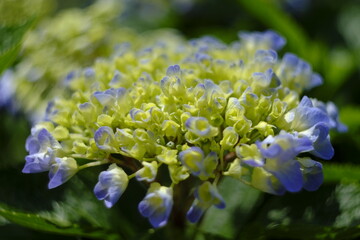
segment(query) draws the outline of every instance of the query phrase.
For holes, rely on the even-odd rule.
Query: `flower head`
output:
[[[148,218],[153,227],[162,227],[168,222],[174,203],[179,207],[185,204],[179,200],[173,202],[173,196],[179,196],[179,189],[184,186],[190,192],[195,189],[194,200],[186,216],[190,222],[197,222],[209,207],[225,208],[225,202],[216,186],[223,176],[233,177],[262,191],[277,195],[304,190],[312,191],[317,190],[323,181],[322,164],[308,157],[313,155],[321,159],[330,159],[334,153],[329,134],[330,129],[342,129],[335,108],[302,95],[304,90],[319,85],[322,81],[309,64],[292,54],[278,55],[276,51],[284,45],[285,40],[273,31],[240,34],[240,40],[228,45],[216,39],[208,37],[187,41],[176,35],[168,33],[152,39],[146,36],[136,40],[142,43],[136,48],[132,48],[127,44],[122,44],[112,59],[97,61],[93,66],[70,75],[68,97],[55,98],[50,105],[46,121],[37,125],[26,145],[28,152],[24,172],[50,171],[51,186],[55,187],[68,179],[78,170],[103,164],[111,164],[108,170],[100,173],[99,180],[94,189],[95,196],[109,207],[113,206],[128,186],[128,181],[133,178],[149,186],[146,196],[138,206],[141,215]],[[77,164],[85,161],[89,162],[79,166]]]

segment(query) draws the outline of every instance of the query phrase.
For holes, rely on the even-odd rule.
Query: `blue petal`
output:
[[[188,130],[199,136],[206,136],[210,133],[211,129],[207,119],[203,117],[191,117],[186,120],[185,125]],[[198,121],[199,123],[200,121],[205,122],[207,122],[207,128],[203,129],[199,129],[197,125]]]
[[[99,176],[99,182],[103,185],[107,187],[111,186],[113,183],[113,174],[109,171],[102,171]]]
[[[156,208],[155,208],[149,203],[147,199],[145,199],[139,203],[138,208],[138,209],[142,216],[147,217],[151,216],[156,210]]]
[[[292,123],[292,128],[297,131],[303,131],[312,127],[318,123],[322,122],[323,123],[329,124],[329,118],[326,113],[319,109],[314,107],[298,107],[295,111],[294,121]]]
[[[49,176],[50,182],[49,180],[48,188],[51,189],[59,186],[64,183],[72,177],[77,171],[77,165],[75,160],[71,158],[56,158],[54,163],[51,166],[49,172]]]
[[[178,156],[179,160],[181,161],[182,165],[186,166],[191,172],[192,174],[196,176],[200,174],[202,167],[203,167],[204,153],[201,148],[197,147],[192,147],[180,152]],[[188,159],[189,155],[192,156],[189,163],[187,160],[190,160]],[[193,153],[196,153],[195,158],[193,154]],[[193,165],[191,164],[195,164],[195,166]]]
[[[283,185],[282,186],[278,179],[272,179],[274,178],[273,174],[268,173],[269,172],[264,169],[259,167],[255,167],[252,174],[251,179],[252,186],[253,186],[258,189],[265,192],[276,195],[283,195],[286,191],[286,190]],[[268,174],[256,174],[264,171]]]
[[[300,168],[300,163],[294,160],[290,160],[286,162],[282,162],[281,165],[279,164],[276,169],[273,167],[269,169],[265,166],[266,170],[267,170],[273,174],[276,178],[278,178],[287,191],[292,192],[296,192],[300,191],[303,185],[303,177]]]
[[[124,96],[125,96],[126,92],[127,92],[126,88],[122,87],[114,89],[113,90],[116,97],[116,99],[118,99]]]
[[[109,84],[109,86],[114,87],[120,84],[120,83],[122,79],[122,73],[120,71],[116,70],[114,71],[114,75],[112,79]]]
[[[38,153],[26,156],[25,158],[26,162],[24,167],[22,171],[24,173],[37,173],[47,171],[50,169],[50,162],[53,156],[52,154],[53,154],[51,150],[50,152]]]
[[[310,152],[314,155],[326,160],[328,160],[332,158],[334,154],[334,150],[331,144],[329,134],[329,128],[327,124],[323,123],[319,123],[315,125],[315,126],[308,130],[301,133],[299,134],[304,134],[309,136],[309,138],[313,140],[313,144],[314,150]]]
[[[305,96],[304,95],[299,104],[299,106],[304,107],[313,107],[313,103],[309,97]]]
[[[14,72],[11,70],[7,70],[1,75],[0,76],[0,107],[4,107],[14,113],[18,110],[18,107],[16,103],[14,98],[16,87],[14,76]]]
[[[301,137],[296,140],[297,142],[297,147],[296,145],[294,151],[297,152],[296,156],[298,153],[307,152],[313,150],[312,142],[309,138],[305,137]]]
[[[286,42],[285,38],[281,37],[280,35],[275,32],[271,30],[268,30],[264,32],[264,36],[270,40],[271,44],[271,48],[275,50],[280,50],[286,43]]]
[[[277,52],[273,50],[257,50],[255,54],[255,59],[260,62],[266,62],[275,63],[277,60]]]
[[[224,200],[222,198],[220,202],[220,203],[213,205],[219,209],[224,209],[226,206],[226,204]]]
[[[41,149],[47,149],[47,147],[53,146],[55,143],[56,145],[55,140],[51,134],[45,129],[41,129],[38,134],[37,137],[39,142],[40,148]]]
[[[94,189],[94,193],[98,200],[103,200],[107,197],[108,193],[106,188],[99,182],[95,185]]]
[[[106,207],[110,208],[111,207],[118,201],[122,194],[121,189],[119,187],[115,186],[110,186],[112,187],[108,188],[108,195],[105,199],[104,204],[105,202]]]
[[[312,174],[308,174],[305,179],[305,182],[303,188],[308,191],[314,191],[318,190],[321,185],[323,182],[323,172],[319,172]]]
[[[209,190],[211,194],[212,198],[212,204],[214,204],[214,206],[220,209],[222,209],[226,207],[226,206],[225,202],[223,198],[220,194],[217,189],[214,185],[209,185],[211,186]],[[197,198],[198,198],[200,202],[203,199],[199,199],[198,195]]]
[[[111,199],[110,200],[108,196],[107,198],[104,199],[104,203],[107,208],[111,208],[117,201],[119,198],[119,197],[115,200]]]
[[[261,143],[257,143],[258,146],[260,150],[263,157],[268,158],[274,158],[280,155],[283,151],[283,150],[280,145],[276,144],[274,144],[270,145],[267,149],[261,147]]]
[[[180,73],[180,66],[178,65],[171,65],[173,66],[169,66],[166,72],[166,75],[171,76],[176,75]]]
[[[198,62],[211,61],[212,59],[208,54],[204,54],[204,53],[199,52],[195,54],[195,58]]]
[[[151,184],[150,188],[148,190],[146,197],[139,203],[138,208],[139,212],[145,217],[149,218],[150,223],[156,228],[165,225],[170,214],[172,209],[173,203],[172,195],[173,191],[171,188],[160,186],[160,184],[155,182]]]
[[[105,207],[111,208],[119,199],[125,190],[127,186],[128,182],[128,178],[125,172],[120,168],[115,165],[117,164],[113,164],[109,166],[108,170],[101,172],[98,178],[98,182],[94,188],[94,193],[96,197],[100,200],[104,200]]]
[[[50,180],[48,184],[48,188],[51,189],[52,189],[61,185],[67,180],[66,173],[63,171],[60,170],[54,173],[50,172],[49,171],[49,176]]]
[[[328,102],[326,105],[325,110],[328,114],[331,120],[331,123],[330,128],[337,128],[335,129],[339,132],[346,132],[347,130],[347,126],[346,126],[340,122],[339,117],[338,110],[334,103],[332,102]]]
[[[255,83],[263,87],[267,87],[270,84],[271,78],[263,73],[259,72],[256,72],[252,74],[252,78],[254,82]]]
[[[166,225],[167,222],[170,214],[169,213],[171,212],[163,211],[155,211],[150,217],[149,215],[149,220],[151,224],[154,228],[162,227],[162,226]]]
[[[40,148],[39,142],[37,140],[34,136],[29,136],[26,141],[25,149],[26,147],[26,149],[29,153],[31,155],[39,152]]]
[[[310,159],[299,159],[300,164],[303,166],[303,170],[304,184],[303,188],[309,191],[314,191],[318,189],[322,183],[323,182],[323,178],[322,165],[320,162],[314,161]]]
[[[209,36],[205,36],[198,39],[194,39],[189,41],[189,44],[198,48],[199,51],[207,51],[212,48],[216,49],[220,49],[224,48],[224,44],[217,39],[213,37]]]
[[[195,152],[199,153],[202,157],[203,158],[204,158],[204,154],[203,150],[199,147],[194,146],[192,147],[191,147],[185,150],[180,152],[179,154],[179,158],[182,159],[184,158],[184,155],[190,152]]]
[[[111,95],[111,94],[104,92],[95,92],[93,95],[99,102],[103,107],[105,107],[109,106],[113,104],[115,100],[114,96]]]
[[[313,73],[315,74],[312,74],[310,82],[308,87],[306,88],[310,89],[323,84],[323,80],[321,76],[319,74]]]
[[[344,133],[348,131],[348,127],[344,124],[340,122],[337,122],[336,126],[336,130],[340,133]]]
[[[72,71],[68,73],[63,80],[63,83],[67,86],[68,86],[72,79],[73,80],[76,76],[76,72],[74,71]]]
[[[26,162],[24,168],[22,170],[23,173],[37,173],[46,171],[49,169],[43,169],[38,163],[32,162]]]
[[[88,67],[84,69],[84,75],[86,78],[90,78],[95,76],[95,70],[93,68],[89,67]]]
[[[286,161],[295,158],[299,153],[306,152],[313,150],[312,141],[306,137],[299,138],[284,131],[283,130],[280,134],[275,137],[269,136],[261,142],[256,142],[256,144],[265,158],[275,158],[281,161]],[[267,144],[268,148],[264,148]],[[287,143],[283,146],[285,141]]]
[[[193,204],[187,213],[187,218],[190,222],[194,223],[198,222],[206,209],[201,208],[200,206],[196,205]]]
[[[285,39],[275,32],[271,30],[267,30],[269,31],[261,32],[250,32],[252,33],[246,32],[241,32],[240,31],[239,36],[243,43],[244,42],[249,42],[257,44],[269,44],[270,49],[279,50],[285,45],[286,41]]]
[[[111,128],[107,126],[102,126],[104,127],[101,127],[95,132],[94,137],[95,142],[98,148],[105,151],[115,151],[114,147],[110,145],[113,143],[115,137],[112,128]]]
[[[151,119],[148,117],[147,116],[143,110],[135,108],[132,108],[129,113],[131,118],[132,118],[133,121],[138,122],[147,122]],[[148,118],[144,118],[145,115]]]
[[[326,138],[326,139],[320,142],[315,142],[314,145],[315,150],[310,152],[311,153],[316,156],[321,158],[325,160],[330,160],[334,155],[334,150],[332,146],[329,138]]]
[[[92,104],[88,102],[84,102],[86,103],[79,104],[79,106],[78,106],[80,111],[83,112],[90,112],[93,108]]]
[[[285,53],[285,55],[283,57],[282,62],[289,66],[290,66],[294,68],[296,67],[300,60],[295,54],[289,53]]]

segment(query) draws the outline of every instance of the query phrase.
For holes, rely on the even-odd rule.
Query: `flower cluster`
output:
[[[22,109],[34,121],[40,120],[48,101],[61,93],[64,87],[60,80],[71,77],[74,70],[91,65],[97,57],[108,57],[113,53],[117,43],[124,41],[131,41],[136,37],[133,31],[120,25],[116,20],[123,11],[123,1],[107,0],[105,1],[98,1],[84,9],[67,9],[60,12],[52,18],[41,18],[34,29],[30,30],[24,39],[23,48],[21,52],[21,61],[14,68],[7,71],[0,79],[0,106],[5,105],[14,110]],[[11,16],[32,15],[44,8],[48,9],[51,1],[38,0],[30,1],[23,0],[16,4],[7,0],[0,3],[5,5],[0,10],[6,12]],[[27,14],[20,14],[26,10]]]
[[[223,176],[230,176],[265,192],[280,195],[286,192],[297,192],[303,189],[314,191],[321,185],[323,179],[321,163],[312,159],[312,156],[327,160],[332,158],[334,151],[330,143],[329,130],[333,128],[342,131],[346,129],[339,121],[336,108],[332,103],[324,103],[301,95],[304,90],[320,85],[322,81],[321,77],[312,71],[310,65],[293,54],[287,53],[280,59],[277,52],[285,43],[284,39],[272,30],[267,32],[240,33],[238,41],[228,45],[212,37],[208,37],[187,41],[175,35],[159,36],[158,40],[144,44],[139,50],[126,43],[113,59],[97,61],[91,68],[77,71],[72,78],[66,79],[67,89],[66,96],[58,98],[48,104],[45,120],[35,125],[26,145],[29,152],[23,172],[30,173],[49,171],[49,188],[56,187],[84,168],[105,164],[110,165],[108,169],[100,173],[99,180],[94,189],[95,196],[109,207],[114,205],[127,188],[129,180],[134,179],[149,184],[148,192],[138,206],[140,214],[148,218],[153,227],[161,227],[167,223],[174,203],[173,198],[176,185],[185,183],[193,188],[194,200],[187,213],[189,222],[197,222],[209,207],[225,208],[225,203],[216,186]],[[85,159],[89,162],[79,166],[78,159]]]

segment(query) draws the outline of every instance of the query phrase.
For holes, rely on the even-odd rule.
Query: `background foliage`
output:
[[[189,239],[354,239],[360,238],[360,130],[360,98],[358,92],[360,81],[360,2],[355,0],[340,1],[330,0],[251,0],[226,0],[222,1],[210,0],[158,0],[154,1],[135,0],[128,1],[126,24],[140,31],[158,28],[175,28],[191,39],[205,34],[215,36],[226,42],[234,41],[238,30],[260,31],[273,28],[286,38],[288,42],[283,52],[293,52],[310,62],[314,69],[324,77],[325,85],[306,94],[324,101],[333,100],[340,109],[341,120],[349,127],[348,133],[332,135],[332,140],[335,150],[335,156],[330,162],[324,162],[325,183],[317,192],[288,193],[281,197],[269,195],[241,184],[232,179],[224,179],[220,186],[220,191],[228,204],[226,210],[210,209],[200,224],[187,226],[187,235]],[[47,178],[46,174],[27,175],[21,173],[25,155],[24,142],[30,131],[30,124],[21,113],[11,114],[5,108],[0,110],[0,239],[163,239],[171,231],[171,226],[155,230],[151,229],[147,221],[136,211],[138,203],[146,191],[138,184],[132,182],[127,194],[110,211],[92,195],[92,187],[95,183],[99,169],[83,171],[69,183],[51,191],[46,188]],[[22,59],[17,57],[27,31],[36,24],[38,15],[30,15],[21,22],[6,21],[2,19],[0,26],[0,72]],[[70,7],[85,7],[91,1],[63,1],[59,0],[48,14]]]

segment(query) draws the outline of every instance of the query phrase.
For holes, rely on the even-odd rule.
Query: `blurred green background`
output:
[[[324,163],[325,182],[317,192],[288,193],[281,197],[265,194],[227,178],[219,189],[228,204],[225,210],[210,209],[201,224],[188,226],[188,239],[360,239],[360,96],[359,92],[360,82],[360,1],[312,0],[155,0],[129,0],[124,3],[125,11],[119,18],[122,24],[140,32],[161,28],[175,28],[189,39],[207,35],[215,36],[227,43],[236,40],[238,31],[261,31],[269,29],[275,30],[287,39],[287,44],[280,54],[291,51],[309,62],[324,79],[324,85],[304,94],[325,101],[332,101],[339,107],[341,121],[348,126],[348,133],[332,133],[332,142],[335,149],[335,157],[330,161]],[[110,210],[104,208],[102,203],[96,200],[92,193],[98,171],[88,170],[71,180],[73,184],[67,184],[51,191],[46,188],[47,174],[26,175],[21,173],[26,153],[24,146],[32,125],[21,111],[11,112],[7,107],[1,107],[0,115],[0,239],[166,239],[166,232],[171,230],[171,226],[156,230],[147,230],[151,227],[135,210],[145,190],[133,183],[130,187],[139,191],[131,191]],[[36,26],[43,15],[51,17],[67,8],[86,8],[93,1],[58,0],[48,4],[44,12],[31,9],[31,1],[20,1],[0,0],[0,15],[2,19],[0,34],[0,71],[20,61],[22,35]],[[18,18],[20,11],[30,14],[21,14],[23,21]],[[30,19],[30,24],[25,24]]]

